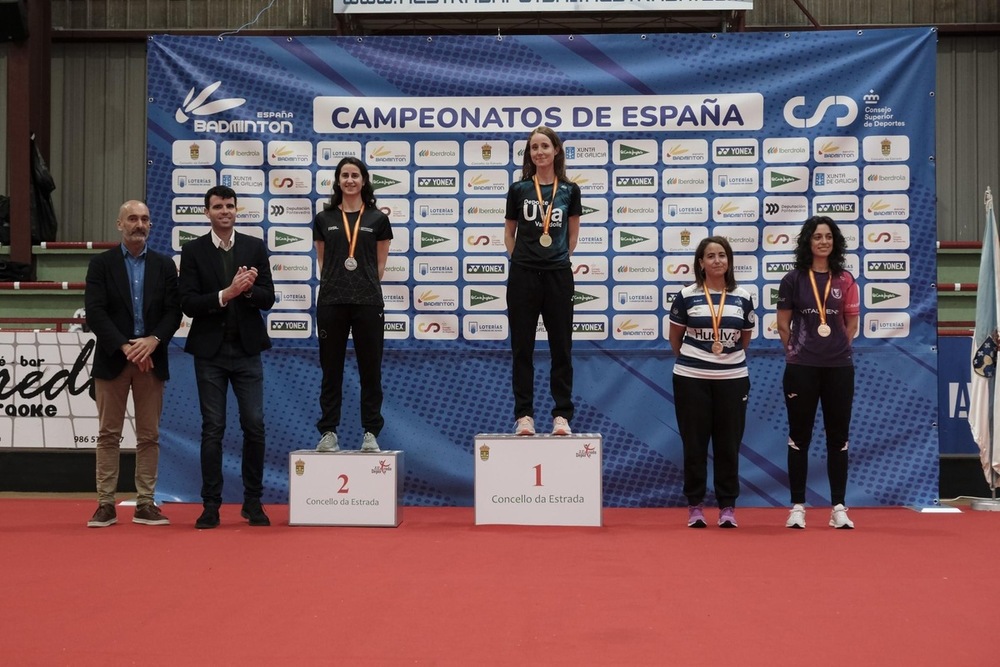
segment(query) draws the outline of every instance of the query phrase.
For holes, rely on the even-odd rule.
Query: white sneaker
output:
[[[316,452],[328,452],[330,453],[339,451],[338,437],[336,433],[331,431],[323,433],[323,434],[316,447]]]
[[[365,432],[362,445],[360,451],[365,452],[377,452],[381,451],[380,449],[375,435],[369,432]]]
[[[553,420],[553,426],[552,435],[561,436],[567,436],[573,434],[566,418],[557,415]]]
[[[528,436],[535,435],[534,419],[529,416],[524,416],[516,420],[514,434],[520,436]]]
[[[806,527],[805,514],[805,507],[801,504],[794,504],[791,510],[785,525],[788,528],[799,529],[803,529]]]
[[[846,507],[842,504],[838,504],[833,507],[829,524],[832,527],[839,529],[854,529],[854,524],[848,516]]]

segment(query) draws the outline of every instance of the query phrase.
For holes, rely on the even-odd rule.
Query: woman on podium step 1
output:
[[[580,187],[566,177],[565,156],[561,140],[552,129],[542,126],[530,132],[525,150],[521,180],[512,184],[507,195],[504,238],[510,264],[506,294],[512,353],[512,383],[514,398],[515,435],[535,435],[533,395],[534,381],[534,354],[537,325],[540,315],[546,331],[551,354],[550,389],[554,401],[552,435],[570,435],[574,408],[572,400],[573,372],[571,353],[572,335],[574,280],[570,258],[577,244],[582,209]]]

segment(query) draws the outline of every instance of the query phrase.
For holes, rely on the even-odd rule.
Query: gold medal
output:
[[[539,244],[543,247],[550,247],[552,243],[552,239],[549,233],[549,229],[550,221],[558,186],[558,178],[555,178],[552,187],[551,199],[548,207],[544,214],[542,234],[539,239]],[[543,204],[541,190],[537,175],[533,179],[540,208]]]

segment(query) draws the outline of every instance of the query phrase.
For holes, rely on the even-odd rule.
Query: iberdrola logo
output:
[[[246,100],[242,98],[231,98],[205,102],[221,85],[222,81],[217,81],[204,88],[196,97],[194,88],[190,89],[181,106],[175,111],[175,120],[179,123],[185,123],[191,115],[202,116],[212,115],[238,107],[245,104]]]

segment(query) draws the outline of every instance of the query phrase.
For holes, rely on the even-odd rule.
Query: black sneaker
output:
[[[116,523],[117,521],[115,505],[111,504],[100,504],[99,506],[87,524],[88,527],[106,527]]]
[[[249,526],[270,526],[270,521],[259,501],[248,501],[243,504],[241,512],[241,516],[249,521]]]
[[[133,523],[148,525],[170,525],[169,519],[163,515],[158,507],[152,503],[148,503],[137,507],[134,514]]]
[[[219,511],[217,507],[205,507],[203,511],[196,521],[195,526],[198,529],[211,529],[219,526],[220,521],[219,516]]]

